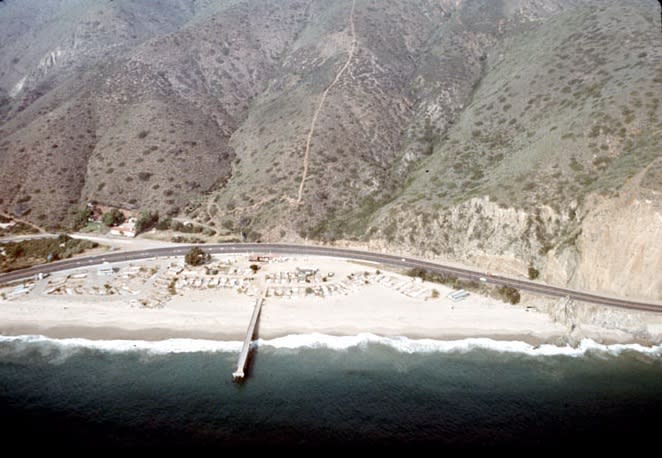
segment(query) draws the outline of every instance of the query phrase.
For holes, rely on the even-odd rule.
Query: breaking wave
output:
[[[57,357],[56,359],[64,359],[83,350],[94,350],[104,352],[116,353],[139,352],[154,355],[162,355],[182,353],[213,352],[233,353],[240,351],[242,343],[238,341],[220,341],[192,339],[171,339],[159,341],[125,340],[94,340],[78,338],[54,339],[38,335],[24,335],[22,336],[0,336],[0,355],[9,354],[36,352],[43,356]]]
[[[384,337],[367,333],[354,336],[333,336],[322,334],[311,334],[291,335],[270,340],[258,340],[258,346],[271,347],[278,349],[323,348],[342,351],[355,347],[365,347],[372,344],[389,346],[401,353],[448,353],[452,352],[464,353],[479,349],[507,353],[520,353],[535,356],[553,356],[560,355],[576,357],[582,356],[588,353],[605,353],[617,355],[625,351],[632,351],[657,356],[662,356],[662,345],[650,346],[645,346],[638,344],[601,344],[590,339],[583,339],[578,346],[560,346],[549,344],[533,345],[520,341],[504,341],[487,338],[470,338],[455,340],[416,339],[404,337]]]
[[[648,346],[637,344],[602,344],[589,339],[584,339],[576,346],[561,346],[549,344],[533,345],[519,341],[504,341],[487,338],[470,338],[455,340],[415,339],[404,337],[384,337],[368,333],[364,333],[353,336],[336,336],[313,333],[291,335],[267,340],[259,339],[253,343],[254,346],[276,349],[327,349],[337,351],[344,351],[354,348],[366,348],[371,345],[387,346],[401,353],[465,353],[477,350],[486,350],[504,353],[515,353],[533,356],[558,356],[579,357],[589,354],[608,354],[616,356],[624,352],[636,352],[655,357],[662,357],[662,345]],[[220,341],[196,339],[171,339],[159,341],[124,340],[94,340],[78,338],[54,339],[37,335],[26,335],[22,336],[0,336],[0,355],[36,351],[45,355],[56,351],[60,356],[73,354],[86,349],[115,353],[138,352],[156,355],[209,352],[226,353],[238,353],[242,345],[241,341]]]

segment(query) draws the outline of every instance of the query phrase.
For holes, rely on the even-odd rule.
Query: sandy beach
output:
[[[416,281],[408,276],[382,270],[377,266],[327,258],[282,259],[277,262],[262,263],[258,274],[251,273],[247,256],[235,256],[228,259],[213,259],[212,270],[183,267],[181,259],[156,260],[140,264],[118,264],[111,275],[103,275],[95,268],[61,273],[33,283],[28,293],[10,298],[11,289],[4,289],[5,299],[0,300],[0,335],[38,334],[56,338],[77,337],[108,340],[119,339],[159,340],[171,338],[194,338],[218,340],[243,340],[256,299],[265,289],[269,289],[258,326],[258,337],[267,339],[294,334],[320,333],[334,335],[355,335],[361,333],[447,340],[471,337],[487,337],[504,340],[521,340],[535,344],[546,342],[560,344],[585,336],[604,343],[637,341],[636,337],[621,330],[592,326],[573,330],[571,340],[569,327],[536,306],[536,299],[525,296],[521,304],[513,305],[488,297],[471,293],[463,300],[456,302],[446,296],[453,290],[440,284]],[[319,271],[314,276],[296,278],[298,267]]]

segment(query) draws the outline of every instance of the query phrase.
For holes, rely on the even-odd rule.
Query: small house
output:
[[[301,268],[297,267],[297,273],[296,273],[298,281],[306,281],[309,277],[313,276],[314,277],[318,271],[318,269],[306,268]]]
[[[110,233],[112,235],[118,235],[128,237],[135,237],[136,233],[136,218],[132,217],[123,223],[117,226],[111,228]]]
[[[113,267],[108,263],[104,263],[98,268],[98,272],[97,272],[99,276],[106,276],[111,275],[115,272],[114,271]]]
[[[260,254],[251,254],[249,257],[249,262],[268,262],[272,259],[272,255]]]
[[[465,289],[461,289],[452,292],[447,295],[448,298],[455,302],[461,301],[465,299],[469,296],[469,293],[464,290]]]

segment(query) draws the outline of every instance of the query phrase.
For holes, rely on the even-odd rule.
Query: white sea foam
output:
[[[92,349],[102,351],[122,353],[121,352],[141,351],[153,354],[162,354],[208,352],[239,352],[242,342],[236,341],[217,341],[197,339],[171,339],[159,341],[125,340],[94,340],[78,338],[54,339],[37,335],[24,335],[22,336],[0,336],[0,344],[7,343],[18,345],[24,348],[30,345],[37,346],[41,344],[55,346],[66,349]]]
[[[353,336],[331,336],[323,334],[304,334],[287,336],[270,340],[258,340],[259,346],[281,349],[314,348],[326,348],[340,351],[355,347],[364,347],[370,344],[377,344],[391,347],[402,353],[448,353],[452,352],[463,353],[478,349],[488,350],[505,353],[520,353],[535,356],[547,356],[562,355],[575,357],[582,356],[589,352],[598,353],[605,353],[617,355],[625,351],[631,351],[643,353],[655,356],[662,356],[662,345],[658,345],[649,347],[638,344],[617,344],[607,345],[598,343],[590,339],[583,339],[577,347],[546,344],[536,346],[520,341],[504,341],[485,338],[469,338],[456,340],[412,339],[405,337],[384,337],[366,333]]]
[[[351,336],[336,336],[315,333],[293,335],[267,340],[260,339],[255,343],[258,347],[280,349],[310,349],[323,348],[338,351],[345,351],[352,348],[365,348],[370,345],[384,345],[402,353],[465,353],[475,350],[488,350],[503,353],[515,353],[533,356],[559,356],[580,357],[589,353],[617,355],[628,351],[641,353],[656,357],[662,357],[662,345],[648,346],[637,344],[601,344],[589,339],[583,339],[578,346],[561,346],[546,344],[536,346],[520,341],[504,341],[485,338],[470,338],[455,340],[415,339],[404,337],[385,337],[367,333]],[[110,352],[127,352],[138,351],[153,354],[194,353],[205,352],[239,353],[242,345],[241,341],[218,341],[195,339],[172,339],[160,341],[120,340],[94,340],[74,338],[68,339],[53,339],[42,336],[0,336],[0,345],[7,343],[12,344],[15,349],[24,349],[42,346],[56,347],[68,353],[72,350],[91,349]]]

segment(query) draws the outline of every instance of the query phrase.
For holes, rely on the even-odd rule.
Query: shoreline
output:
[[[384,337],[404,337],[414,340],[454,341],[475,338],[522,342],[534,346],[548,344],[561,346],[576,345],[585,337],[602,344],[633,344],[652,345],[662,343],[662,317],[653,316],[640,320],[641,315],[629,315],[616,320],[614,311],[591,312],[588,319],[580,319],[576,310],[540,298],[524,295],[521,304],[513,305],[488,296],[472,293],[459,302],[447,297],[455,290],[441,284],[426,282],[391,271],[381,272],[377,269],[331,258],[285,258],[261,264],[258,274],[249,268],[251,261],[245,256],[232,256],[210,264],[217,273],[208,272],[205,267],[193,268],[167,260],[123,264],[107,274],[96,268],[64,273],[37,281],[25,295],[8,300],[0,300],[0,336],[40,335],[55,339],[79,338],[100,341],[116,340],[157,341],[176,339],[243,342],[256,299],[267,289],[267,295],[256,330],[256,338],[268,340],[297,335],[356,336],[366,334]],[[632,328],[621,326],[624,319],[638,325]],[[300,271],[312,272],[304,279]]]
[[[467,330],[433,334],[417,332],[384,333],[377,331],[358,331],[354,333],[336,329],[321,329],[314,332],[299,332],[293,329],[289,332],[276,332],[262,333],[254,337],[253,342],[260,340],[267,341],[295,336],[318,335],[330,337],[356,337],[362,335],[372,335],[382,338],[405,338],[413,341],[422,340],[431,340],[439,342],[451,342],[472,339],[487,339],[499,342],[515,342],[522,343],[535,347],[542,345],[551,345],[559,347],[577,347],[582,340],[589,339],[598,344],[605,345],[640,345],[651,348],[656,343],[640,339],[628,340],[588,334],[570,338],[564,335],[554,335],[544,336],[531,333],[511,333],[498,331],[480,333]],[[117,341],[129,341],[157,343],[177,339],[208,341],[221,343],[234,342],[243,342],[244,336],[237,333],[218,333],[158,328],[130,329],[115,327],[58,326],[48,327],[41,327],[35,324],[25,324],[7,327],[0,326],[0,337],[10,337],[21,338],[29,336],[40,336],[56,340],[79,339],[102,342]]]

